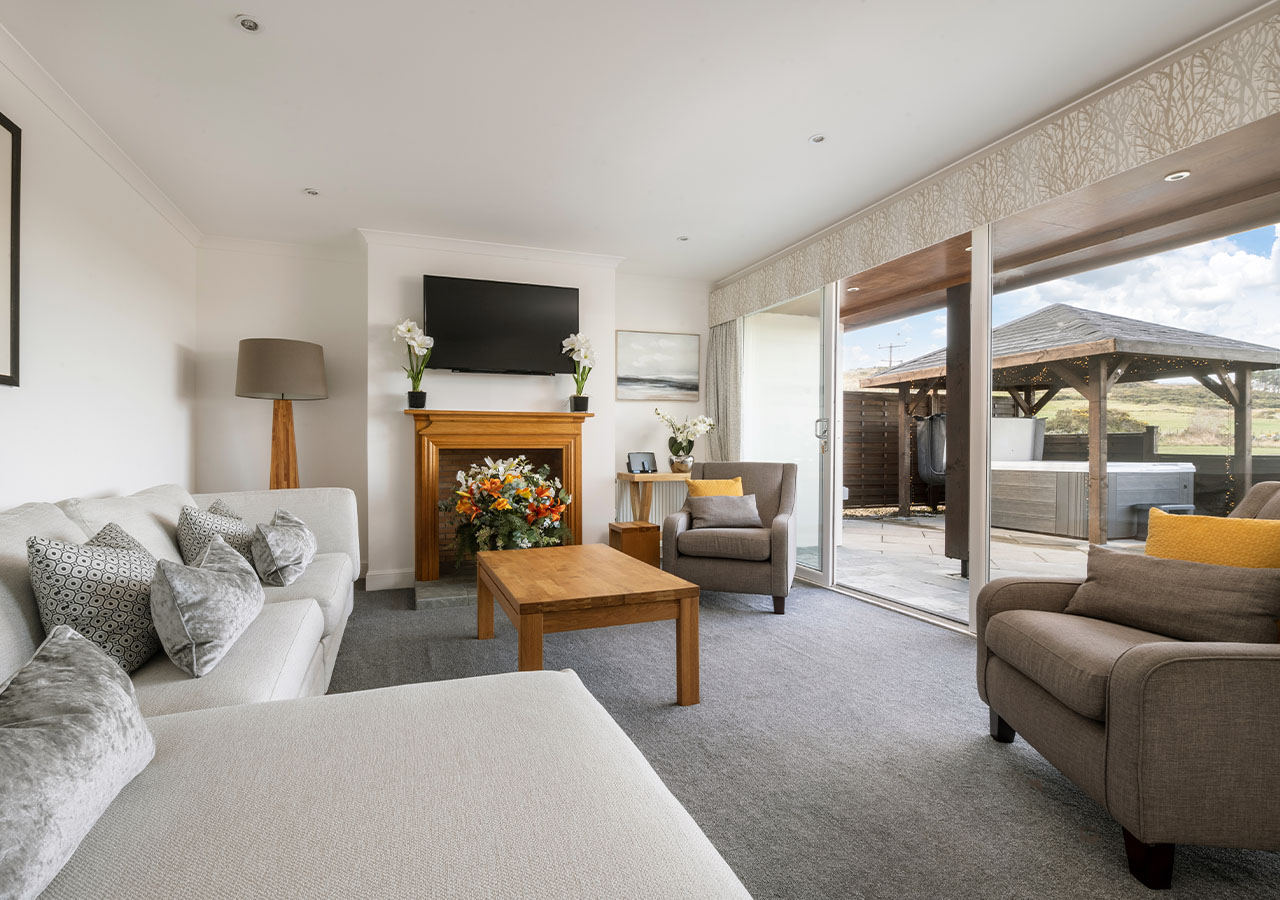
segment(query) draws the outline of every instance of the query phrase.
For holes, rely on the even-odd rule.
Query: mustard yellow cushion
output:
[[[693,497],[720,496],[743,496],[741,476],[730,479],[714,479],[692,480],[688,481],[688,496]]]
[[[1148,556],[1243,568],[1280,568],[1280,520],[1274,520],[1174,515],[1153,508],[1150,513],[1146,552]]]

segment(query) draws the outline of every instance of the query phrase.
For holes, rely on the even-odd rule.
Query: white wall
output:
[[[401,369],[403,346],[391,340],[393,326],[407,317],[422,323],[422,275],[431,274],[578,287],[580,294],[580,331],[593,339],[600,359],[587,387],[593,415],[583,425],[583,540],[607,541],[607,523],[613,519],[615,418],[613,333],[615,325],[615,258],[362,230],[368,242],[367,270],[368,422],[367,433],[369,549],[368,585],[372,590],[413,584],[413,433],[411,420],[403,413],[409,383]],[[566,411],[573,388],[571,376],[542,377],[453,373],[429,370],[422,384],[428,408],[449,409]]]
[[[661,471],[667,469],[669,431],[654,413],[655,406],[679,419],[697,416],[706,412],[708,320],[707,304],[712,284],[706,282],[619,273],[617,277],[616,328],[622,330],[691,333],[700,335],[700,395],[698,400],[686,402],[618,400],[615,415],[615,471],[625,471],[626,452],[648,450],[655,452]],[[704,460],[708,458],[707,438],[703,437],[695,447],[695,457]],[[607,384],[592,386],[591,393],[615,392],[612,380]],[[607,340],[611,352],[615,345],[611,334]]]
[[[309,341],[324,346],[329,396],[326,400],[293,403],[301,485],[350,487],[357,494],[362,550],[367,555],[366,402],[366,296],[364,247],[353,238],[349,246],[328,248],[210,238],[199,251],[196,399],[196,491],[264,489],[268,486],[272,403],[234,396],[238,342],[244,337],[275,337]]]
[[[192,414],[196,252],[190,238],[160,211],[165,202],[152,187],[146,198],[135,185],[150,185],[5,34],[0,42],[0,109],[22,129],[21,218],[21,332],[20,387],[0,386],[0,509],[30,500],[54,500],[73,495],[131,491],[164,481],[190,485],[193,465]]]
[[[821,416],[821,363],[822,337],[819,317],[763,313],[744,318],[742,459],[798,463],[797,496],[798,546],[815,548],[820,541],[821,465],[819,443],[814,437],[814,420]]]

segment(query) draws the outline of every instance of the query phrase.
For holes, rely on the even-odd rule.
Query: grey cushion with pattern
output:
[[[243,519],[243,516],[238,513],[222,498],[218,498],[213,501],[208,508],[208,512],[219,515],[235,519]]]
[[[150,592],[157,561],[119,526],[111,522],[85,545],[33,536],[27,540],[28,569],[41,620],[47,634],[60,625],[70,626],[99,647],[128,673],[137,669],[161,648],[150,611]]]
[[[271,523],[257,526],[251,545],[253,563],[262,582],[274,586],[286,586],[297,580],[315,557],[317,546],[315,535],[300,519],[283,509],[277,509]]]
[[[189,566],[196,564],[215,535],[221,535],[228,544],[243,555],[247,560],[251,560],[251,544],[255,528],[238,518],[230,515],[222,515],[212,510],[202,510],[192,505],[182,508],[177,527],[177,538],[183,561]]]
[[[207,674],[227,652],[261,610],[264,602],[264,591],[256,573],[243,556],[229,545],[221,535],[214,535],[197,566],[186,566],[164,560],[158,563],[152,590],[152,613],[161,642],[168,656],[181,669],[196,678]]]
[[[121,789],[143,770],[155,753],[153,739],[143,719],[129,677],[96,646],[69,627],[56,625],[34,656],[0,691],[0,889],[0,896],[22,900],[37,897],[52,880]]]
[[[688,503],[692,518],[692,528],[758,528],[762,527],[754,493],[743,496],[721,496],[689,497]]]

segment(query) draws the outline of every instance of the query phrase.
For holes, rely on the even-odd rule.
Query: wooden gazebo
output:
[[[1244,491],[1252,484],[1252,371],[1280,368],[1280,349],[1060,304],[1055,304],[992,330],[993,387],[1012,396],[1018,415],[1033,416],[1066,387],[1075,390],[1089,402],[1089,538],[1092,543],[1107,543],[1107,396],[1114,384],[1191,376],[1234,410],[1234,472]],[[911,471],[907,422],[934,391],[946,389],[948,353],[943,349],[892,367],[860,382],[863,388],[898,388],[900,411],[900,472]]]

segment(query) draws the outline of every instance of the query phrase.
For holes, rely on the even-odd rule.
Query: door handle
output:
[[[829,436],[829,420],[825,417],[820,417],[814,421],[814,437],[821,441],[826,441]]]

